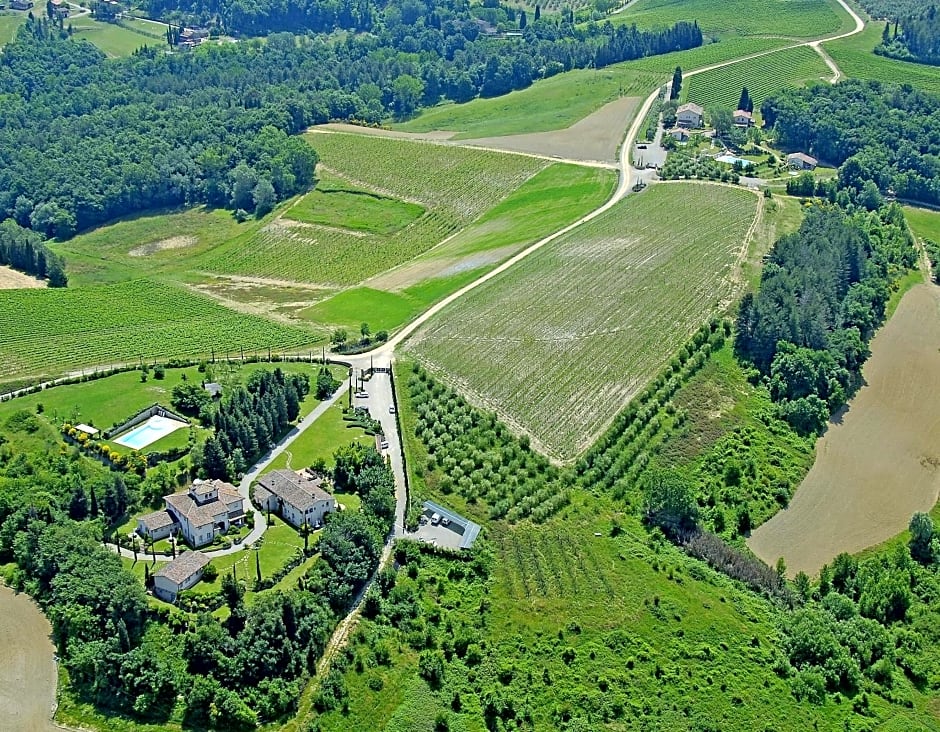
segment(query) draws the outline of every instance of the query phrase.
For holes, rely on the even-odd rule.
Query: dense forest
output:
[[[883,319],[892,281],[901,272],[916,264],[916,252],[899,205],[893,204],[874,212],[861,211],[851,215],[831,205],[819,205],[809,210],[798,232],[779,239],[766,260],[758,293],[745,295],[739,308],[735,346],[738,354],[757,368],[769,380],[770,392],[781,414],[797,431],[806,434],[822,431],[831,412],[842,406],[861,384],[861,368],[869,353],[867,344]]]
[[[875,49],[875,53],[899,59],[935,65],[940,65],[940,19],[935,5],[925,9],[920,9],[907,15],[895,16],[894,24],[888,19],[883,32],[882,41]]]
[[[182,715],[187,728],[254,729],[258,723],[282,718],[295,712],[299,695],[337,621],[376,564],[393,516],[393,478],[374,448],[344,451],[344,469],[356,479],[346,487],[363,496],[362,513],[346,512],[329,516],[318,546],[320,559],[290,591],[261,593],[248,605],[245,600],[246,589],[264,589],[267,585],[226,573],[217,605],[228,607],[224,622],[208,613],[193,615],[190,623],[176,611],[149,609],[141,581],[124,568],[119,557],[100,543],[110,523],[125,520],[108,512],[136,510],[144,494],[150,492],[138,477],[118,492],[109,470],[77,453],[64,451],[54,430],[26,411],[13,414],[0,428],[0,563],[16,562],[11,584],[36,598],[52,622],[54,642],[78,698],[137,720],[164,721],[172,714]]]
[[[237,387],[220,405],[206,405],[202,411],[203,420],[213,426],[214,434],[201,445],[194,448],[192,457],[194,466],[213,478],[230,479],[246,471],[286,430],[299,415],[301,402],[310,391],[310,380],[306,374],[286,374],[278,368],[273,371],[260,371],[252,374],[245,385]]]
[[[781,147],[807,152],[826,162],[840,167],[838,185],[849,199],[866,198],[866,207],[877,208],[879,192],[918,202],[940,205],[940,99],[907,86],[850,80],[834,85],[817,85],[807,89],[789,90],[779,96],[765,100],[760,108],[767,127],[773,126]]]
[[[297,134],[309,125],[335,119],[376,122],[390,115],[403,117],[445,98],[462,103],[478,95],[493,96],[530,85],[533,80],[569,69],[610,63],[700,45],[703,39],[697,25],[685,23],[654,33],[609,24],[581,29],[557,20],[533,22],[519,39],[496,39],[480,35],[480,27],[464,13],[439,25],[440,15],[402,19],[402,10],[390,5],[381,33],[350,35],[340,40],[281,34],[259,41],[198,48],[195,52],[167,54],[163,49],[145,48],[127,60],[108,60],[88,42],[71,40],[68,33],[43,20],[29,20],[0,58],[0,216],[48,236],[63,238],[118,216],[155,207],[203,203],[263,216],[279,201],[313,185],[317,155]]]

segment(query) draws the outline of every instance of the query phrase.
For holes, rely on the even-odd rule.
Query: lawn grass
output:
[[[922,91],[940,95],[940,74],[935,67],[874,55],[873,50],[880,41],[884,26],[882,22],[868,23],[862,33],[842,39],[826,43],[823,47],[846,76],[866,80],[873,80],[901,84],[909,84]]]
[[[11,11],[0,11],[0,47],[12,41],[18,28],[27,20],[27,12]]]
[[[331,329],[336,327],[343,328],[354,334],[358,333],[361,323],[368,322],[373,332],[395,328],[411,319],[418,311],[418,304],[399,294],[377,290],[367,287],[360,287],[341,291],[337,294],[298,313],[299,317],[325,326]]]
[[[512,269],[482,285],[441,312],[404,345],[437,377],[466,393],[476,405],[495,410],[510,425],[530,433],[551,456],[568,461],[588,446],[619,410],[656,375],[677,348],[731,296],[733,266],[756,210],[757,196],[741,189],[690,183],[661,184],[624,200],[604,215],[543,248]]]
[[[348,183],[334,176],[323,175],[313,191],[305,195],[285,212],[285,217],[297,221],[383,235],[389,235],[405,227],[423,214],[425,209],[420,205],[387,197]]]
[[[158,46],[165,45],[165,40],[151,37],[135,31],[130,28],[117,25],[112,23],[100,22],[88,15],[66,21],[72,27],[74,38],[88,40],[110,57],[125,57],[144,46]]]
[[[8,324],[0,334],[0,382],[28,376],[54,375],[83,366],[189,357],[261,352],[305,349],[322,338],[310,331],[273,322],[261,317],[239,313],[222,306],[211,299],[182,288],[147,280],[136,280],[99,287],[0,291],[0,321]]]
[[[833,0],[739,0],[729,3],[718,0],[639,0],[625,11],[611,17],[614,24],[635,25],[642,29],[664,28],[680,21],[696,21],[706,37],[724,38],[738,36],[771,35],[799,38],[816,38],[852,27],[849,16]]]
[[[297,470],[310,466],[320,458],[329,464],[333,464],[333,453],[340,447],[355,441],[365,445],[374,445],[374,438],[367,435],[360,427],[348,427],[349,423],[342,419],[345,400],[341,398],[333,405],[297,438],[291,444],[288,449],[276,458],[269,466],[270,470],[286,468]]]
[[[414,132],[445,130],[458,132],[453,139],[467,139],[548,131],[566,128],[608,103],[622,96],[646,97],[652,90],[666,82],[677,65],[687,70],[778,47],[785,42],[778,39],[756,38],[735,38],[694,49],[616,64],[598,70],[586,69],[574,70],[539,81],[527,89],[490,99],[477,99],[464,104],[448,104],[429,109],[413,120],[399,124],[394,128]]]
[[[798,47],[779,51],[764,58],[751,61],[744,61],[697,75],[688,79],[682,86],[682,100],[695,102],[707,108],[715,106],[735,110],[743,87],[746,87],[757,109],[763,100],[791,87],[800,87],[820,82],[831,77],[832,73],[818,53],[808,47]]]

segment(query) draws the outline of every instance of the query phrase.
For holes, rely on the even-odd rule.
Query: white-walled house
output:
[[[199,551],[187,551],[173,561],[166,564],[153,575],[153,594],[160,599],[174,604],[179,593],[194,586],[202,577],[206,567],[210,561],[209,557]]]
[[[224,533],[232,526],[241,526],[245,519],[244,499],[233,485],[217,479],[209,481],[195,480],[187,492],[164,496],[165,510],[145,515],[138,519],[137,532],[143,536],[156,540],[167,537],[178,530],[190,546],[199,547],[211,543],[217,534]]]
[[[254,502],[259,508],[277,513],[286,521],[299,529],[305,522],[312,527],[322,524],[326,514],[337,510],[337,503],[334,497],[322,487],[327,483],[323,478],[311,478],[290,470],[275,470],[261,477],[254,489]]]
[[[701,106],[694,103],[687,103],[678,107],[676,114],[677,124],[679,127],[694,128],[699,128],[703,126],[704,118],[704,110]]]

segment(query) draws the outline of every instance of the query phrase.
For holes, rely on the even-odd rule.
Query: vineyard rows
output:
[[[936,67],[878,56],[872,52],[880,37],[882,25],[876,24],[858,36],[825,44],[824,49],[847,77],[901,84],[909,84],[924,92],[940,95],[940,74]]]
[[[755,106],[759,107],[762,101],[777,94],[786,88],[803,86],[811,82],[830,78],[831,73],[822,58],[811,48],[805,46],[786,50],[752,61],[742,62],[703,73],[690,78],[683,87],[688,100],[707,107],[714,106],[735,109],[743,87],[747,87]]]
[[[145,280],[135,280],[112,285],[71,289],[43,289],[0,292],[0,322],[5,323],[0,335],[0,381],[30,375],[55,375],[78,367],[148,359],[206,355],[271,348],[278,350],[298,348],[316,342],[316,336],[305,330],[284,326],[261,318],[234,312],[209,299],[180,288]]]
[[[635,24],[641,28],[667,27],[679,21],[698,21],[705,36],[721,35],[725,36],[776,35],[800,38],[814,38],[839,30],[843,23],[844,13],[835,11],[835,4],[816,0],[737,0],[733,3],[717,0],[641,0],[624,12],[612,17],[614,23]]]
[[[571,460],[594,440],[619,410],[659,372],[673,354],[731,292],[734,263],[755,213],[755,196],[740,189],[690,183],[659,185],[637,196],[630,197],[600,218],[540,250],[511,270],[469,293],[444,311],[405,344],[432,372],[469,394],[472,401],[494,410],[504,419],[530,433],[551,456]]]
[[[355,284],[419,255],[463,227],[502,200],[549,163],[536,158],[365,135],[331,133],[312,135],[308,138],[317,150],[323,165],[355,185],[392,198],[422,204],[427,212],[409,225],[386,235],[348,230],[281,219],[259,230],[246,241],[240,240],[214,250],[202,265],[208,271],[314,283],[339,287]]]

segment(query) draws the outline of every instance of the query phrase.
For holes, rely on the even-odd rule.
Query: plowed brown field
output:
[[[853,553],[883,541],[906,529],[913,513],[933,508],[940,494],[940,296],[940,287],[923,284],[906,293],[893,317],[874,338],[871,345],[872,355],[863,371],[866,382],[846,411],[818,442],[816,463],[797,491],[790,506],[757,529],[748,542],[750,549],[771,565],[784,556],[790,575],[802,570],[812,575],[841,552]]]

